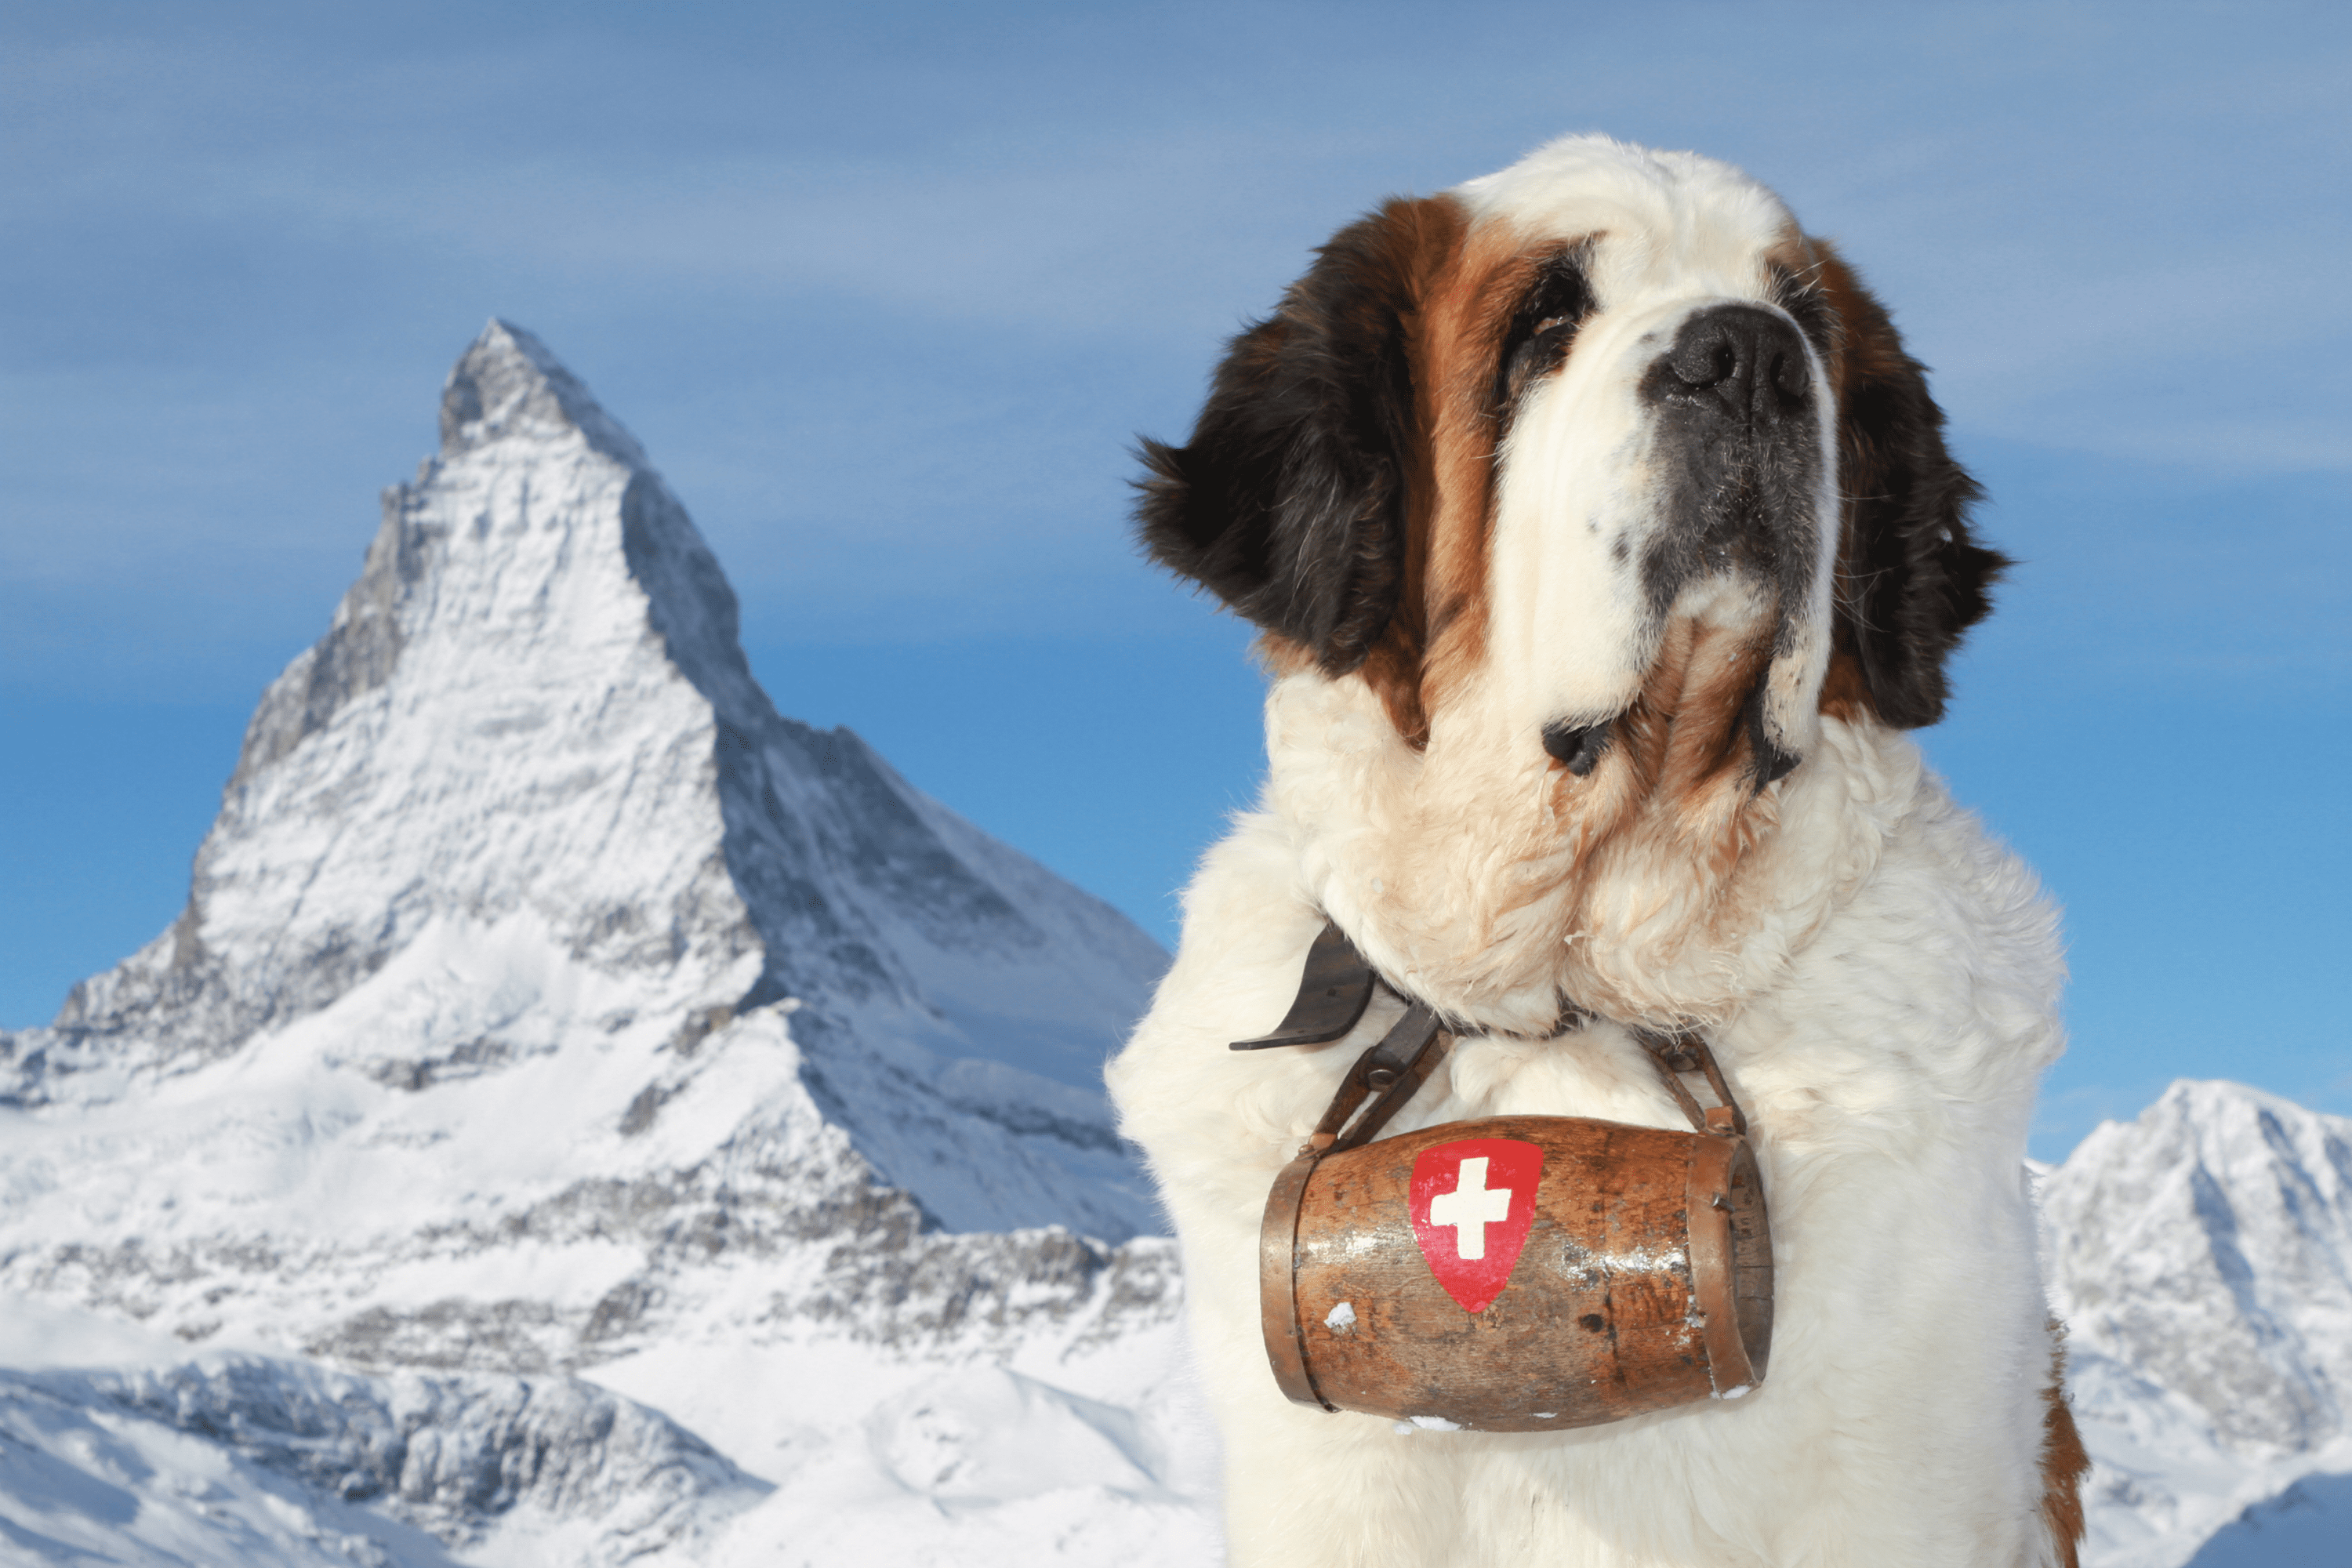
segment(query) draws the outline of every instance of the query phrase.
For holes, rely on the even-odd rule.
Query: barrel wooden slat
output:
[[[1508,1117],[1445,1124],[1325,1156],[1304,1173],[1292,1166],[1268,1206],[1263,1281],[1268,1351],[1286,1370],[1285,1392],[1322,1405],[1400,1418],[1436,1417],[1468,1429],[1529,1432],[1601,1424],[1747,1387],[1760,1379],[1769,1334],[1770,1243],[1752,1155],[1742,1140],[1570,1118]],[[1412,1225],[1410,1187],[1422,1152],[1474,1139],[1509,1140],[1540,1148],[1544,1162],[1522,1247],[1499,1293],[1479,1311],[1467,1311],[1438,1279]],[[1712,1333],[1702,1296],[1716,1303]],[[1280,1267],[1286,1232],[1291,1268]]]

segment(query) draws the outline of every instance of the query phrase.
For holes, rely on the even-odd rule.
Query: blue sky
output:
[[[1444,188],[1570,129],[1701,150],[1748,166],[1857,261],[1895,309],[1992,498],[1982,521],[2023,565],[1963,660],[1955,715],[1924,740],[1958,794],[2035,860],[2069,908],[2075,1047],[2050,1080],[2039,1152],[2058,1154],[2102,1115],[2133,1114],[2174,1075],[2231,1076],[2352,1112],[2347,913],[2352,432],[2352,20],[2328,5],[981,5],[8,4],[0,21],[0,1025],[23,1026],[168,922],[259,688],[321,630],[376,521],[373,496],[431,448],[440,377],[492,312],[537,331],[644,440],[734,577],[754,666],[787,713],[857,727],[921,786],[1171,936],[1173,890],[1258,770],[1256,690],[1240,629],[1137,563],[1122,523],[1134,434],[1181,434],[1221,339],[1271,301],[1317,242],[1387,193]]]

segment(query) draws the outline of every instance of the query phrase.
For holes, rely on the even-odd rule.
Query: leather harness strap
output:
[[[1748,1123],[1704,1038],[1693,1031],[1664,1035],[1635,1029],[1634,1036],[1651,1056],[1667,1087],[1697,1131],[1720,1135],[1745,1136]],[[1684,1080],[1694,1074],[1701,1078],[1717,1104],[1702,1107]]]
[[[1347,1035],[1366,1013],[1374,988],[1386,989],[1407,1003],[1404,1014],[1350,1067],[1301,1154],[1313,1155],[1357,1147],[1372,1140],[1414,1094],[1446,1055],[1455,1037],[1434,1009],[1393,986],[1376,972],[1336,923],[1328,919],[1308,951],[1298,994],[1281,1026],[1271,1035],[1231,1043],[1234,1051],[1328,1043]],[[1732,1138],[1746,1134],[1747,1121],[1703,1037],[1693,1031],[1660,1032],[1636,1026],[1632,1033],[1656,1067],[1663,1081],[1696,1131]],[[1703,1083],[1714,1104],[1702,1105],[1686,1079]]]
[[[1437,1015],[1424,1005],[1413,1002],[1380,1041],[1365,1051],[1351,1067],[1306,1147],[1318,1152],[1355,1148],[1370,1141],[1421,1087],[1450,1048],[1453,1037],[1443,1028]],[[1360,1104],[1364,1108],[1350,1124]]]
[[[1371,997],[1376,977],[1373,970],[1334,921],[1328,921],[1308,951],[1297,998],[1277,1029],[1265,1037],[1233,1042],[1230,1048],[1238,1051],[1335,1041],[1350,1031],[1361,1017]]]

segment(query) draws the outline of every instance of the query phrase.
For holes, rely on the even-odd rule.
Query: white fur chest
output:
[[[2009,1392],[2046,1374],[2047,1345],[2021,1163],[2033,1083],[2058,1045],[2053,919],[2029,875],[1921,773],[1908,741],[1883,733],[1854,744],[1853,769],[1887,782],[1879,793],[1845,791],[1849,875],[1804,884],[1783,941],[1749,959],[1750,984],[1709,1037],[1749,1116],[1771,1210],[1780,1301],[1770,1381],[1752,1398],[1543,1438],[1393,1431],[1370,1418],[1306,1412],[1280,1399],[1257,1342],[1256,1226],[1271,1178],[1308,1131],[1346,1067],[1399,1010],[1382,999],[1348,1038],[1325,1047],[1244,1054],[1225,1048],[1280,1018],[1320,919],[1297,827],[1271,814],[1249,816],[1210,855],[1187,899],[1186,941],[1150,1016],[1110,1072],[1128,1132],[1148,1150],[1183,1242],[1202,1357],[1231,1446],[1237,1562],[1487,1563],[1525,1549],[1565,1563],[1846,1562],[1780,1535],[1790,1519],[1834,1520],[1874,1546],[1868,1563],[2036,1563],[2033,1407]],[[1502,1113],[1578,1115],[1671,1128],[1683,1123],[1646,1058],[1622,1026],[1604,1019],[1551,1039],[1466,1035],[1392,1128],[1397,1131]],[[1309,1510],[1337,1539],[1309,1549],[1282,1521],[1313,1486],[1360,1500],[1371,1476],[1423,1501],[1416,1513]]]

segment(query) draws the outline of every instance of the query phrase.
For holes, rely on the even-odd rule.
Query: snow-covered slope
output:
[[[773,1492],[661,1415],[584,1384],[482,1375],[361,1377],[282,1358],[211,1356],[194,1363],[126,1371],[0,1373],[0,1559],[121,1561],[127,1550],[165,1560],[306,1563],[321,1559],[442,1563],[452,1547],[470,1557],[526,1554],[551,1546],[581,1562],[619,1563],[658,1552],[699,1556],[734,1517]]]
[[[1145,1004],[1164,956],[1123,918],[915,792],[855,736],[780,718],[748,673],[720,570],[635,443],[533,338],[494,321],[449,377],[440,455],[385,497],[382,528],[329,633],[263,696],[175,925],[138,954],[78,987],[56,1024],[0,1041],[0,1319],[61,1311],[141,1324],[177,1352],[140,1373],[53,1367],[0,1388],[0,1464],[49,1455],[0,1532],[79,1542],[41,1522],[44,1494],[90,1521],[208,1518],[159,1456],[215,1440],[224,1518],[299,1544],[264,1494],[325,1486],[320,1542],[381,1517],[394,1561],[420,1540],[474,1560],[560,1563],[812,1531],[812,1485],[828,1515],[989,1521],[1048,1493],[1071,1518],[1030,1524],[1072,1536],[1168,1508],[1197,1467],[1180,1410],[1173,1256],[1098,1089],[1098,1065]],[[470,1514],[407,1487],[418,1453],[457,1468]],[[976,1410],[1026,1446],[1014,1464],[978,1437]]]
[[[2133,1123],[2103,1123],[2042,1186],[2055,1309],[2070,1328],[2074,1408],[2097,1467],[2091,1480],[2091,1560],[2104,1568],[2177,1568],[2221,1528],[2305,1477],[2352,1471],[2352,1124],[2236,1084],[2180,1081]],[[2340,1480],[2306,1482],[2299,1510],[2258,1510],[2210,1548],[2211,1563],[2255,1560],[2235,1555],[2273,1521],[2269,1548],[2284,1549],[2275,1531],[2313,1517],[2329,1498],[2345,1535]],[[2352,1547],[2330,1561],[2352,1563]]]
[[[289,1356],[215,1351],[194,1357],[170,1337],[52,1303],[0,1296],[0,1563],[113,1563],[243,1568],[361,1563],[375,1568],[832,1567],[842,1563],[1017,1568],[1042,1562],[1102,1568],[1197,1568],[1218,1556],[1208,1506],[1213,1462],[1168,1323],[1123,1334],[1045,1334],[1019,1341],[1008,1358],[984,1336],[925,1353],[754,1327],[738,1338],[692,1339],[597,1369],[599,1381],[481,1373],[359,1375]],[[636,1387],[689,1416],[712,1441],[599,1382]]]

